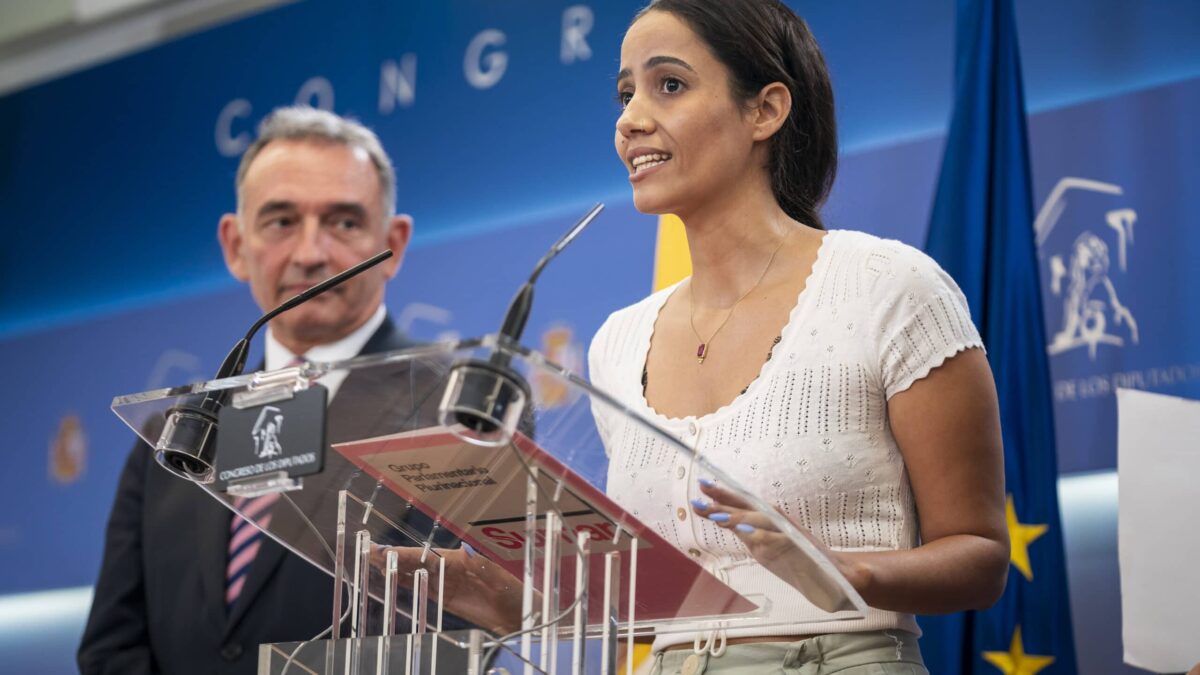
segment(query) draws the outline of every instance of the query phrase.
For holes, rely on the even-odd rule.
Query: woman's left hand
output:
[[[419,568],[428,571],[430,588],[443,587],[442,600],[447,611],[495,634],[504,635],[520,629],[523,588],[522,581],[497,564],[465,544],[460,549],[434,549],[430,552],[416,546],[376,547],[372,550],[372,563],[381,568],[385,568],[386,554],[390,551],[396,551],[400,583],[411,589],[413,575]],[[438,579],[442,568],[438,563],[438,558],[445,559],[445,579]]]
[[[755,559],[774,574],[802,591],[808,590],[805,580],[811,578],[817,564],[807,555],[801,554],[795,542],[786,534],[780,531],[767,515],[755,509],[737,494],[710,481],[702,480],[699,488],[710,500],[692,500],[693,511],[717,525],[734,533],[744,544]],[[822,553],[852,585],[856,585],[857,566],[846,557],[831,549],[793,519],[779,511],[780,515],[786,519]]]

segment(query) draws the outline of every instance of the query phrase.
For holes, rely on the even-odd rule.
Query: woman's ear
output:
[[[776,133],[786,122],[790,114],[792,105],[792,96],[787,86],[780,82],[773,82],[763,87],[755,99],[752,116],[753,128],[753,140],[760,141],[768,139]]]

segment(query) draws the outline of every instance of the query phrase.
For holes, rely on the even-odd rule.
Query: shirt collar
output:
[[[302,355],[307,361],[330,362],[348,359],[357,356],[372,336],[384,322],[386,315],[385,307],[381,304],[369,320],[350,334],[340,340],[328,344],[315,346]],[[297,356],[279,342],[268,327],[265,343],[265,369],[269,371],[287,367]]]

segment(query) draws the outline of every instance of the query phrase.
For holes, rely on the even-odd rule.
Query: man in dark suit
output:
[[[136,444],[121,477],[107,532],[104,557],[78,659],[81,673],[249,674],[256,672],[259,644],[309,640],[331,626],[333,582],[328,574],[244,524],[210,494],[158,467],[147,444]],[[339,287],[274,319],[267,330],[265,368],[274,371],[298,359],[327,362],[409,346],[387,318],[383,304],[385,283],[395,275],[411,234],[411,219],[395,213],[395,173],[375,134],[362,126],[329,113],[306,108],[284,108],[264,120],[257,141],[246,152],[237,173],[238,210],[221,218],[218,235],[230,274],[246,284],[264,312],[310,286],[388,247],[397,255]],[[334,372],[320,381],[330,392],[327,439],[337,442],[429,424],[443,370],[435,360],[367,370]],[[296,515],[319,506],[326,512],[335,489],[365,478],[330,450],[325,472],[263,511],[276,518],[270,529],[303,538],[304,526],[314,531],[306,556],[330,566],[324,549],[332,538],[330,522],[307,523]]]

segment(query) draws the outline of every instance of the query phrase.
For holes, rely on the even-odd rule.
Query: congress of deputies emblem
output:
[[[74,414],[67,414],[60,421],[57,431],[49,446],[49,476],[56,482],[64,485],[76,482],[83,474],[86,468],[87,442],[80,418]]]
[[[1139,325],[1133,308],[1125,302],[1122,289],[1127,279],[1138,214],[1130,207],[1110,208],[1090,219],[1073,218],[1074,231],[1054,230],[1072,201],[1087,199],[1088,194],[1120,196],[1124,193],[1119,186],[1083,178],[1067,177],[1059,181],[1039,211],[1034,225],[1042,266],[1042,277],[1048,281],[1047,320],[1048,353],[1055,355],[1079,349],[1085,349],[1091,361],[1095,361],[1099,350],[1106,347],[1117,348],[1139,344]]]
[[[255,454],[259,459],[268,459],[281,455],[283,450],[279,437],[284,421],[284,416],[279,408],[267,405],[262,408],[251,431]]]
[[[578,374],[582,374],[584,358],[583,346],[574,337],[574,330],[566,324],[554,324],[542,334],[542,352],[547,360],[560,366],[565,370]],[[546,408],[554,408],[570,405],[578,398],[579,392],[573,392],[562,380],[544,371],[538,371],[533,378],[538,404]]]

